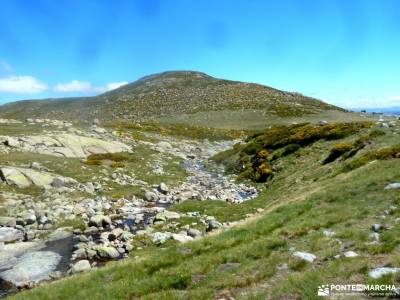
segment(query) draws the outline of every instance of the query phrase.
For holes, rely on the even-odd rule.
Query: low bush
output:
[[[327,158],[323,161],[323,165],[334,161],[341,156],[344,160],[354,156],[357,152],[373,142],[374,139],[378,137],[386,134],[384,131],[375,129],[371,131],[368,135],[362,136],[358,138],[352,143],[345,142],[337,144],[331,149],[330,153]]]
[[[126,153],[105,153],[103,154],[92,154],[88,156],[87,160],[100,160],[98,161],[105,160],[111,160],[117,162],[126,161],[130,159]]]
[[[340,139],[356,133],[363,129],[373,126],[371,122],[354,122],[352,123],[335,123],[323,125],[317,125],[306,123],[298,124],[287,126],[275,126],[253,134],[248,137],[245,144],[237,144],[231,149],[215,156],[214,160],[227,165],[227,171],[239,173],[239,179],[250,179],[256,182],[264,182],[273,176],[273,168],[272,163],[280,158],[291,154],[303,147],[305,147],[320,140],[331,140]],[[338,146],[333,150],[326,162],[332,161],[341,155],[351,150],[353,146],[352,144]],[[358,143],[362,144],[361,139]]]
[[[254,173],[254,177],[253,180],[257,182],[264,182],[273,175],[273,171],[271,167],[265,162],[264,162],[256,168]]]
[[[103,161],[108,161],[113,162],[109,165],[114,168],[122,168],[126,165],[122,162],[130,162],[134,161],[134,158],[132,157],[127,153],[105,153],[103,154],[92,154],[88,156],[84,163],[88,165],[96,165],[98,166],[103,164]]]
[[[230,139],[241,138],[245,136],[246,132],[239,130],[225,129],[213,128],[205,126],[199,126],[183,124],[165,124],[150,122],[143,122],[141,123],[133,123],[120,125],[121,129],[131,129],[140,131],[145,132],[150,132],[157,133],[163,135],[171,135],[179,137],[189,138],[196,139],[223,140]]]
[[[121,162],[114,162],[116,163],[112,163],[110,166],[114,168],[124,168],[125,166],[126,165]]]
[[[334,145],[330,152],[328,156],[323,162],[323,164],[326,164],[334,161],[338,158],[342,156],[344,154],[354,149],[354,145],[350,143],[344,142],[342,143],[341,143]]]
[[[384,160],[391,159],[400,158],[400,145],[394,145],[396,146],[379,149],[380,150],[371,151],[359,157],[354,159],[350,162],[345,165],[342,169],[342,172],[348,172],[352,170],[356,169],[374,160]]]

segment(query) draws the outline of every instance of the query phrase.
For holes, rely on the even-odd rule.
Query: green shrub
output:
[[[373,138],[386,135],[386,132],[382,130],[377,129],[373,129],[369,134],[369,136]]]
[[[87,160],[97,160],[101,161],[102,160],[111,160],[117,162],[125,161],[129,159],[125,153],[105,153],[103,154],[92,154],[88,156]]]
[[[264,182],[273,175],[273,171],[271,167],[266,163],[265,162],[256,168],[254,175],[254,180],[257,182]]]
[[[323,164],[326,164],[334,161],[338,158],[342,156],[344,154],[350,151],[354,148],[354,145],[350,143],[345,142],[334,145],[330,152],[328,156],[323,162]]]
[[[135,161],[135,159],[127,153],[105,153],[103,154],[93,154],[89,155],[84,163],[88,165],[102,165],[103,160],[104,161],[109,161],[113,162],[110,166],[114,168],[120,168],[125,167],[125,163],[124,165],[123,162],[130,162]]]
[[[196,139],[223,140],[230,139],[241,138],[245,136],[246,132],[239,130],[213,128],[205,126],[201,126],[182,124],[161,124],[150,122],[143,122],[141,123],[135,123],[125,124],[121,125],[122,128],[129,129],[138,130],[142,132],[154,132],[163,135],[171,135],[181,137]],[[139,135],[139,139],[141,138]]]
[[[111,167],[116,168],[123,168],[126,166],[121,162],[115,162],[111,164]]]
[[[263,159],[267,159],[270,154],[266,149],[265,149],[261,150],[261,151],[257,153],[257,158]]]
[[[281,156],[286,156],[295,152],[302,147],[298,144],[290,144],[286,146],[283,151]]]
[[[354,156],[357,152],[373,142],[375,138],[380,136],[385,135],[385,132],[380,130],[375,129],[368,134],[369,135],[362,136],[356,139],[352,144],[347,142],[338,144],[334,146],[331,150],[329,155],[323,162],[323,165],[334,161],[341,156],[344,160]]]
[[[389,159],[400,158],[400,145],[394,145],[396,146],[384,148],[377,150],[369,152],[360,157],[357,158],[348,163],[342,168],[342,172],[348,172],[352,170],[356,169],[374,160],[385,160]]]
[[[371,122],[354,122],[352,123],[333,123],[320,126],[307,123],[298,124],[287,126],[275,126],[248,136],[245,144],[237,144],[231,149],[215,156],[214,160],[225,164],[228,172],[235,172],[240,174],[238,179],[250,179],[257,182],[264,182],[273,176],[273,170],[271,163],[283,156],[293,153],[300,149],[320,140],[333,140],[343,138],[358,132],[363,129],[373,126]],[[328,160],[335,158],[352,149],[343,150],[334,149],[331,156]]]
[[[102,164],[101,160],[95,159],[86,159],[84,162],[85,164],[90,165],[97,165],[97,166]]]

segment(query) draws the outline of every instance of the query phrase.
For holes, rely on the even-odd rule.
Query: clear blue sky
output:
[[[0,102],[31,98],[93,95],[146,75],[167,70],[199,70],[220,78],[255,82],[286,90],[295,91],[347,107],[400,105],[400,17],[400,0],[278,0],[272,1],[240,0],[112,0],[0,0]]]

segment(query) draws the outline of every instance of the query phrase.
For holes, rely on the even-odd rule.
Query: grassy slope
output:
[[[329,122],[338,122],[361,121],[369,119],[373,119],[378,120],[378,116],[374,117],[370,116],[366,117],[357,113],[343,112],[332,110],[317,112],[313,114],[294,116],[280,116],[276,114],[272,114],[266,109],[261,109],[257,110],[253,109],[244,109],[242,110],[226,110],[206,112],[200,112],[192,114],[181,114],[177,116],[169,117],[163,117],[156,120],[163,124],[185,124],[211,127],[216,128],[243,130],[259,130],[274,125],[285,125],[294,122],[298,123],[309,122],[315,123],[321,120],[325,120]]]
[[[257,199],[238,205],[229,205],[225,203],[188,201],[175,206],[176,211],[204,211],[222,221],[235,221],[261,207],[265,209],[263,214],[245,221],[240,225],[197,241],[181,245],[173,244],[162,248],[152,247],[132,253],[138,257],[116,263],[111,263],[104,268],[85,274],[74,276],[16,295],[15,299],[207,299],[232,295],[237,299],[262,299],[285,295],[297,295],[305,299],[315,299],[318,284],[368,281],[367,273],[370,268],[387,265],[400,266],[399,254],[399,241],[400,226],[393,221],[400,216],[400,210],[392,211],[384,220],[380,217],[391,205],[400,206],[398,191],[383,190],[387,183],[400,181],[400,159],[373,162],[347,173],[341,173],[343,162],[339,160],[327,165],[320,164],[337,141],[320,141],[282,159],[280,171]],[[361,150],[357,156],[372,150],[397,143],[397,136],[387,130],[387,134],[376,139],[374,143]],[[380,245],[370,245],[368,236],[372,223],[379,223],[392,227],[382,233]],[[290,253],[290,247],[314,253],[318,258],[314,263],[308,264],[293,258]],[[343,252],[343,246],[360,254],[357,258],[333,259],[335,255]],[[342,247],[335,239],[323,236],[322,230],[328,228],[336,232],[336,236],[343,242]],[[381,282],[398,282],[398,278],[388,275]],[[369,130],[346,138],[345,141],[352,141]],[[288,270],[278,270],[277,265],[288,263]]]

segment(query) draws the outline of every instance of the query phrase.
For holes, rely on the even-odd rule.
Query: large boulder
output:
[[[6,167],[4,167],[0,169],[0,178],[8,184],[10,185],[14,185],[20,188],[24,188],[30,186],[31,184],[27,177],[16,168]]]
[[[0,227],[0,242],[2,242],[6,243],[18,241],[23,239],[23,232],[17,229],[10,227]]]
[[[0,225],[2,226],[15,227],[16,225],[16,219],[14,217],[0,216]]]
[[[117,141],[107,141],[97,138],[83,136],[75,134],[66,133],[55,136],[47,136],[43,135],[19,137],[6,137],[2,143],[10,147],[19,148],[25,151],[29,151],[44,154],[56,156],[67,157],[84,158],[91,154],[126,152],[130,152],[131,148],[125,144]]]
[[[116,259],[116,258],[120,257],[120,252],[119,254],[118,250],[113,247],[107,246],[97,246],[95,250],[97,251],[97,255],[102,258]]]
[[[304,252],[297,251],[293,253],[293,256],[297,257],[301,259],[309,262],[313,262],[316,258],[315,254]]]
[[[10,185],[14,185],[20,188],[24,188],[33,185],[40,187],[46,188],[46,189],[51,187],[55,179],[62,180],[64,184],[73,184],[77,183],[74,179],[60,176],[52,174],[53,173],[39,171],[27,168],[13,167],[2,167],[0,170],[0,176],[6,183]]]
[[[73,274],[87,271],[91,269],[91,266],[89,261],[87,260],[81,260],[77,262],[72,266],[71,271]]]
[[[183,243],[193,240],[193,237],[189,236],[185,234],[173,234],[172,237],[175,241],[177,241],[181,243]]]
[[[158,187],[158,189],[161,193],[166,194],[170,191],[169,190],[168,186],[164,183],[162,181]]]
[[[0,278],[5,281],[13,284],[18,287],[23,287],[35,284],[41,281],[50,279],[50,274],[55,271],[57,266],[61,260],[61,256],[55,252],[47,251],[37,251],[35,252],[30,252],[26,253],[19,258],[17,262],[13,267],[6,271],[0,273]]]
[[[123,143],[115,141],[106,141],[96,138],[83,136],[72,134],[62,134],[60,135],[51,137],[49,136],[33,136],[25,138],[24,141],[33,151],[40,153],[58,156],[71,157],[84,158],[91,154],[115,153],[120,152],[127,152],[131,151],[131,148]]]
[[[145,200],[151,202],[156,202],[158,199],[158,197],[156,193],[149,191],[147,191],[144,196]]]
[[[168,220],[174,219],[178,219],[180,218],[180,214],[176,212],[164,210],[156,215],[155,220],[156,221],[160,221],[164,222]]]
[[[104,227],[106,227],[112,224],[110,217],[102,215],[96,215],[90,218],[89,226]]]
[[[9,243],[2,245],[0,242],[0,269],[7,269],[13,267],[17,262],[17,258],[22,256],[25,253],[29,251],[36,251],[41,249],[45,247],[45,243],[36,241],[37,242],[24,242],[20,241],[22,242],[17,242]]]
[[[166,241],[172,238],[172,233],[168,232],[156,232],[152,235],[152,239],[153,243],[154,243],[158,245],[164,244]]]

